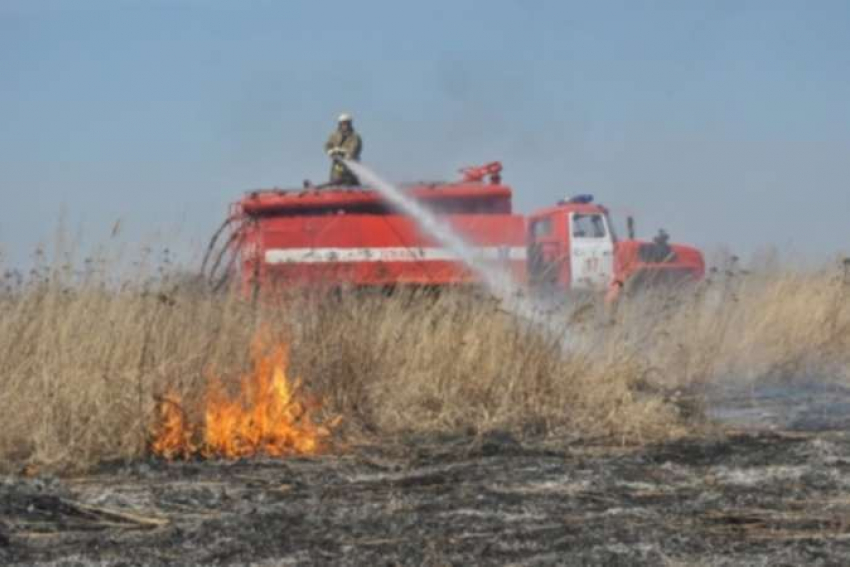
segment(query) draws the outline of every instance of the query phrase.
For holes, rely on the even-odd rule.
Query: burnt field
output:
[[[586,445],[560,447],[557,442],[523,443],[509,435],[496,433],[477,438],[417,438],[385,445],[355,447],[342,456],[168,464],[154,461],[105,465],[88,475],[64,480],[7,478],[0,487],[0,560],[6,565],[332,565],[508,565],[845,565],[850,563],[850,437],[841,431],[723,431],[698,439],[684,439],[636,449]]]
[[[592,301],[552,315],[552,329],[522,324],[489,298],[466,294],[369,296],[351,293],[327,302],[310,296],[287,298],[258,307],[235,293],[216,295],[167,279],[131,281],[118,288],[49,271],[0,290],[0,401],[0,538],[0,565],[601,565],[850,565],[850,357],[850,285],[832,268],[810,273],[723,275],[678,295],[659,294],[626,301],[613,312]]]

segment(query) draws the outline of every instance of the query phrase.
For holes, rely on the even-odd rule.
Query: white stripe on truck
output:
[[[434,247],[419,248],[397,247],[369,247],[367,248],[300,248],[268,249],[265,253],[265,262],[269,264],[296,263],[364,262],[403,262],[426,261],[459,261],[459,257],[451,251],[444,248]],[[526,247],[494,246],[475,248],[477,257],[492,260],[524,261],[526,257]]]

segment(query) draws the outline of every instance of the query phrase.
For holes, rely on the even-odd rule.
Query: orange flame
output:
[[[332,429],[337,426],[341,418],[336,418],[323,425],[315,425],[309,410],[321,407],[319,402],[310,400],[301,393],[302,382],[298,380],[291,384],[287,377],[288,350],[285,344],[278,344],[269,349],[265,348],[265,342],[259,334],[252,347],[253,370],[241,378],[239,396],[229,397],[219,379],[212,378],[208,381],[203,403],[203,425],[195,428],[188,421],[180,396],[170,392],[159,400],[154,438],[150,446],[153,453],[168,460],[193,456],[235,458],[257,455],[278,456],[313,454],[319,453],[325,448]]]
[[[180,396],[173,392],[169,392],[160,399],[157,408],[159,428],[159,433],[151,445],[151,451],[155,454],[169,460],[179,457],[188,458],[195,452],[196,448],[192,441],[191,431],[188,427],[185,413],[182,408]]]

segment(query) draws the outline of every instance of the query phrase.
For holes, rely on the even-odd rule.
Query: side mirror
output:
[[[635,237],[635,224],[633,216],[627,216],[627,228],[628,238],[632,241]]]

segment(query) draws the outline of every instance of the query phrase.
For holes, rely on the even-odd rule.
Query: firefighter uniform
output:
[[[337,160],[340,158],[359,162],[362,149],[362,140],[351,124],[351,116],[344,114],[340,116],[338,129],[332,133],[325,145],[325,151],[334,161],[331,167],[330,184],[335,185],[355,185],[359,183],[356,177]]]
[[[359,135],[353,129],[346,133],[338,130],[332,133],[325,145],[326,153],[332,149],[339,148],[344,152],[344,158],[359,162],[362,149],[362,141]]]

